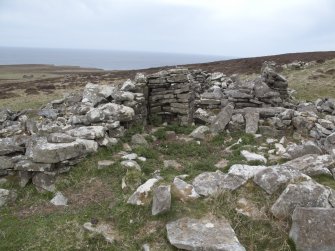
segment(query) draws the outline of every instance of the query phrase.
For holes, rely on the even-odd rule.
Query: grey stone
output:
[[[215,171],[217,172],[205,172],[195,177],[195,178],[192,183],[197,193],[204,196],[209,196],[219,192],[221,188],[222,181],[225,176],[225,174],[220,171]]]
[[[141,171],[141,168],[137,162],[133,160],[126,160],[121,162],[121,166],[122,166],[128,169],[135,169]]]
[[[154,189],[153,194],[152,214],[152,215],[156,215],[169,211],[171,206],[171,190],[170,186],[166,186],[162,185]]]
[[[47,163],[57,163],[61,161],[78,157],[82,155],[86,152],[86,148],[84,144],[77,142],[77,141],[69,143],[49,143],[42,139],[38,139],[34,144],[31,149],[31,157],[34,162]]]
[[[245,158],[246,158],[247,161],[258,161],[262,162],[266,164],[267,163],[267,159],[262,155],[250,152],[246,150],[242,150],[241,153],[241,155]]]
[[[330,155],[325,155],[309,154],[298,158],[294,159],[283,164],[283,166],[285,166],[299,171],[307,175],[311,176],[323,174],[332,176],[331,170],[335,162],[334,158]]]
[[[244,198],[240,198],[237,202],[236,209],[235,207],[236,212],[251,218],[254,220],[261,220],[265,218],[267,218],[266,217],[265,213],[260,211],[254,203]]]
[[[227,106],[223,108],[212,123],[210,128],[212,132],[217,133],[222,132],[224,131],[232,116],[234,108],[232,104],[228,104]]]
[[[123,84],[120,90],[123,91],[134,91],[136,87],[134,82],[132,80],[128,79],[123,83]]]
[[[304,180],[308,180],[312,179],[308,176],[296,170],[287,167],[281,166],[271,166],[255,174],[253,181],[268,193],[268,194],[272,194],[278,190],[279,189],[284,187],[288,184],[292,182],[300,181]]]
[[[42,116],[46,118],[55,119],[58,117],[58,113],[59,114],[57,109],[41,109],[43,110],[39,110],[38,113],[39,116]]]
[[[195,190],[193,185],[189,184],[183,180],[177,177],[175,177],[173,183],[173,190],[177,195],[177,197],[183,201],[191,199],[195,199],[199,197],[200,197],[198,193]]]
[[[246,123],[246,130],[245,128],[246,133],[256,134],[258,130],[259,117],[259,113],[257,112],[247,111],[244,117],[245,117]]]
[[[69,143],[75,141],[75,138],[67,134],[63,133],[52,133],[47,137],[47,141],[50,143]]]
[[[143,135],[139,134],[136,134],[132,136],[131,140],[131,144],[135,146],[147,146],[149,145],[147,141]]]
[[[313,207],[332,208],[328,200],[331,193],[329,189],[311,180],[305,181],[295,184],[289,184],[276,201],[271,208],[271,212],[276,218],[280,219],[284,219],[289,217],[293,212],[296,207]]]
[[[312,141],[308,141],[303,144],[299,145],[293,144],[289,146],[286,149],[286,153],[291,157],[289,158],[293,159],[309,154],[322,154],[322,150],[313,142]]]
[[[87,139],[92,140],[102,138],[105,136],[105,128],[102,126],[83,126],[85,127],[80,127],[73,129],[67,131],[66,133],[71,136],[76,138]]]
[[[19,186],[23,188],[24,187],[27,185],[32,178],[33,174],[32,172],[24,171],[20,171],[18,172],[19,182]]]
[[[57,206],[67,206],[68,199],[60,192],[57,192],[56,194],[50,202],[54,205]]]
[[[14,168],[14,170],[21,171],[37,171],[39,172],[52,171],[52,165],[48,163],[38,163],[34,162],[29,159],[22,159],[15,163]]]
[[[0,156],[0,170],[4,170],[13,169],[14,165],[14,164],[11,158],[9,157],[4,156]]]
[[[56,176],[48,174],[39,172],[35,174],[32,179],[32,183],[42,192],[45,191],[54,192],[55,190],[55,177]]]
[[[202,123],[206,123],[209,124],[213,122],[215,118],[216,117],[209,112],[200,108],[198,108],[194,113],[193,118],[196,119],[200,120]]]
[[[136,191],[130,196],[127,202],[128,204],[137,205],[144,205],[149,203],[150,202],[149,195],[152,190],[153,187],[158,180],[157,178],[152,178],[148,180],[145,183],[138,187]]]
[[[0,155],[5,155],[17,152],[23,152],[24,150],[24,148],[17,143],[15,139],[16,138],[0,138]]]
[[[236,236],[234,231],[226,219],[221,219],[210,218],[194,219],[186,217],[175,221],[171,222],[166,225],[168,239],[171,244],[179,249],[190,250],[200,250],[223,251],[245,251],[245,249],[239,242]]]
[[[0,208],[7,204],[8,203],[12,202],[16,199],[17,195],[15,191],[11,190],[4,189],[0,188]]]
[[[292,224],[291,229],[289,234],[290,238],[294,241],[297,250],[310,251],[331,251],[335,250],[335,241],[333,233],[335,232],[335,226],[334,222],[335,216],[335,209],[297,207],[294,211],[292,217]]]
[[[75,140],[77,141],[75,142],[79,143],[85,147],[85,154],[88,153],[94,153],[98,151],[98,143],[96,141],[92,140],[82,139],[79,138]]]
[[[206,137],[206,133],[210,131],[210,128],[206,126],[200,126],[195,129],[194,129],[190,135],[190,137],[197,139],[199,139],[204,140]]]

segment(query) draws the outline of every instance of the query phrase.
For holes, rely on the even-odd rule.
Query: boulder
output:
[[[248,180],[254,177],[255,175],[264,170],[268,167],[264,166],[254,166],[246,165],[236,164],[232,166],[231,166],[228,172],[228,174],[239,176],[246,180]]]
[[[220,171],[215,171],[217,172],[205,172],[196,176],[192,183],[197,193],[204,196],[209,196],[215,194],[224,190],[228,190],[232,191],[237,189],[241,186],[247,182],[247,180],[240,176],[232,174],[225,174]]]
[[[144,205],[150,202],[149,195],[152,190],[153,187],[158,180],[157,178],[152,178],[148,180],[145,183],[138,187],[136,191],[130,196],[127,202],[128,204],[137,205]]]
[[[223,251],[245,251],[245,249],[239,242],[236,236],[234,231],[226,219],[221,219],[210,218],[194,219],[186,217],[175,221],[171,222],[166,225],[167,232],[167,236],[170,243],[174,246],[179,249],[188,250],[200,250]]]
[[[157,215],[165,212],[170,210],[171,204],[171,190],[170,186],[161,185],[154,189],[153,194],[152,214],[153,215]]]
[[[83,139],[78,138],[77,137],[76,142],[79,143],[85,147],[85,153],[94,153],[98,151],[98,144],[97,142],[93,140]]]
[[[214,121],[215,117],[214,115],[213,115],[209,112],[203,109],[199,108],[194,112],[193,117],[193,118],[205,124],[210,124]]]
[[[56,163],[81,156],[86,152],[86,148],[84,144],[77,141],[72,142],[68,143],[50,143],[46,142],[46,139],[37,139],[33,144],[31,148],[30,156],[34,162],[47,163]]]
[[[143,135],[139,134],[136,134],[132,136],[131,140],[131,144],[135,146],[147,146],[149,145],[147,141]]]
[[[213,133],[219,133],[224,131],[230,120],[233,114],[234,107],[232,104],[228,104],[227,106],[222,109],[220,113],[219,113],[211,124],[210,129]]]
[[[189,184],[183,180],[177,177],[175,177],[173,183],[172,189],[176,194],[179,199],[183,201],[190,199],[195,199],[200,197],[198,193],[195,190],[193,185]]]
[[[325,155],[310,154],[294,159],[283,164],[283,166],[296,170],[297,170],[307,175],[312,176],[323,174],[332,176],[331,169],[333,169],[333,164],[334,166],[335,162],[334,158],[330,155]]]
[[[194,129],[190,135],[190,137],[197,139],[204,140],[206,137],[206,133],[210,131],[210,128],[206,126],[200,126],[195,129]]]
[[[270,166],[263,170],[262,170],[256,174],[255,175],[253,181],[263,189],[269,194],[272,194],[278,190],[278,189],[286,187],[286,185],[292,182],[305,180],[309,180],[312,179],[308,176],[294,169],[282,166]]]
[[[312,251],[318,250],[319,251],[330,251],[335,250],[335,240],[334,236],[335,230],[335,226],[334,222],[335,216],[335,209],[325,208],[315,208],[297,207],[294,211],[292,217],[292,224],[289,236],[295,244],[297,250]]]
[[[293,212],[296,207],[315,207],[330,208],[332,207],[329,202],[329,198],[331,194],[331,190],[311,180],[305,181],[295,184],[289,184],[276,201],[271,208],[271,212],[276,218],[281,219],[285,219],[289,217]]]
[[[308,141],[300,145],[293,144],[288,146],[286,149],[286,154],[288,154],[288,157],[292,159],[293,159],[309,154],[316,154],[320,155],[322,154],[322,150],[313,142],[312,141]]]
[[[120,90],[123,91],[130,91],[130,92],[135,90],[136,88],[135,84],[132,80],[128,79],[123,83],[123,84]]]

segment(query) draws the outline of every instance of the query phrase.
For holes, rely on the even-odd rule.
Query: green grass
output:
[[[114,158],[115,154],[122,149],[122,142],[110,149],[100,149],[96,154],[89,156],[68,173],[60,176],[57,182],[57,189],[74,199],[78,196],[86,201],[77,201],[78,205],[70,203],[67,208],[59,210],[49,210],[48,202],[53,194],[39,194],[32,185],[22,189],[17,187],[14,182],[9,182],[6,187],[18,189],[18,201],[0,211],[0,250],[132,250],[141,250],[143,243],[149,243],[153,250],[177,250],[167,242],[165,226],[167,222],[186,216],[198,218],[208,215],[213,215],[220,218],[225,217],[230,222],[242,244],[249,250],[293,250],[287,238],[288,222],[278,222],[270,216],[269,209],[279,194],[270,196],[251,182],[235,192],[225,192],[212,198],[202,198],[192,201],[180,201],[178,196],[172,193],[172,206],[169,212],[156,216],[151,216],[151,204],[140,206],[127,205],[126,201],[137,187],[151,177],[156,170],[160,170],[160,175],[164,178],[161,183],[170,185],[176,175],[183,174],[189,174],[187,182],[191,182],[196,175],[206,171],[216,171],[215,164],[224,157],[229,161],[229,165],[236,163],[246,163],[239,154],[239,150],[261,143],[252,136],[245,134],[219,134],[211,139],[207,139],[199,144],[193,141],[187,143],[182,141],[162,139],[157,142],[151,142],[148,147],[140,146],[133,150],[138,154],[147,158],[146,163],[139,162],[142,172],[124,169],[120,164],[120,160],[114,159],[116,163],[111,167],[100,170],[96,168],[98,160]],[[94,218],[111,225],[119,237],[114,244],[107,243],[101,235],[93,235],[83,230],[82,225]],[[264,220],[252,220],[235,212],[236,201],[241,197],[245,197],[255,203],[258,208],[264,207],[267,215]],[[176,159],[184,168],[181,172],[172,168],[163,169],[163,162],[167,159]],[[232,153],[223,156],[224,149],[235,142],[242,137],[242,143],[232,149]],[[179,134],[187,134],[193,128],[185,128],[175,131]],[[133,127],[132,132],[146,132],[143,128]],[[127,184],[127,188],[122,191],[121,184],[122,177]],[[90,184],[101,184],[100,188]],[[168,127],[164,131],[173,130]],[[33,208],[39,209],[34,213]],[[26,216],[23,212],[29,212]]]

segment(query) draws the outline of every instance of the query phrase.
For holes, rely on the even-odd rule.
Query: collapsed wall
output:
[[[325,151],[335,155],[335,99],[320,99],[313,103],[296,103],[288,96],[287,81],[275,71],[272,63],[265,63],[260,77],[252,81],[242,81],[236,75],[228,76],[218,72],[210,73],[199,70],[190,70],[183,68],[177,68],[148,75],[137,74],[134,80],[128,80],[121,86],[109,85],[87,84],[83,92],[70,94],[62,99],[53,101],[41,109],[14,112],[4,109],[0,111],[0,176],[17,175],[20,179],[20,185],[25,186],[30,180],[41,190],[55,191],[54,182],[58,174],[69,171],[72,166],[80,162],[87,154],[96,152],[99,146],[106,147],[115,145],[129,127],[136,123],[145,124],[159,118],[161,122],[165,121],[186,124],[196,123],[207,124],[216,132],[227,130],[244,130],[248,133],[260,133],[266,136],[276,137],[295,132],[313,139]]]

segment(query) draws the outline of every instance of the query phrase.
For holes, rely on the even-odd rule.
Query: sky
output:
[[[335,50],[335,0],[330,0],[0,0],[0,46],[25,47],[60,48],[94,49],[178,53],[247,57],[294,52]]]

